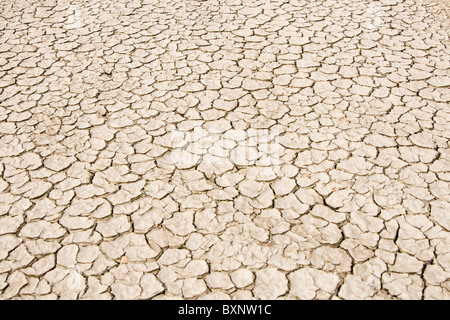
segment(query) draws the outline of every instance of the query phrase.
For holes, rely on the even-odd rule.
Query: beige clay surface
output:
[[[9,0],[0,2],[0,299],[450,299],[450,55],[448,1],[417,0],[280,0]]]

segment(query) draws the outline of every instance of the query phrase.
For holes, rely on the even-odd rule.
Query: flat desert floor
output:
[[[9,0],[0,2],[0,299],[450,299],[450,2],[435,0],[90,0]]]

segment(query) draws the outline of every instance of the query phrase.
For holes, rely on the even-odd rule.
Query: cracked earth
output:
[[[450,55],[448,2],[427,0],[321,0],[213,0],[9,0],[0,3],[0,299],[450,299]]]

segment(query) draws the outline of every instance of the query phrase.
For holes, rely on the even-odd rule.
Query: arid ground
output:
[[[0,299],[450,299],[450,2],[431,0],[203,0],[2,0],[0,4]]]

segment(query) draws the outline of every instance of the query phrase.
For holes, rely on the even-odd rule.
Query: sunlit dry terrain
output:
[[[450,54],[448,1],[418,0],[280,0],[2,0],[0,4],[0,299],[450,299]]]

